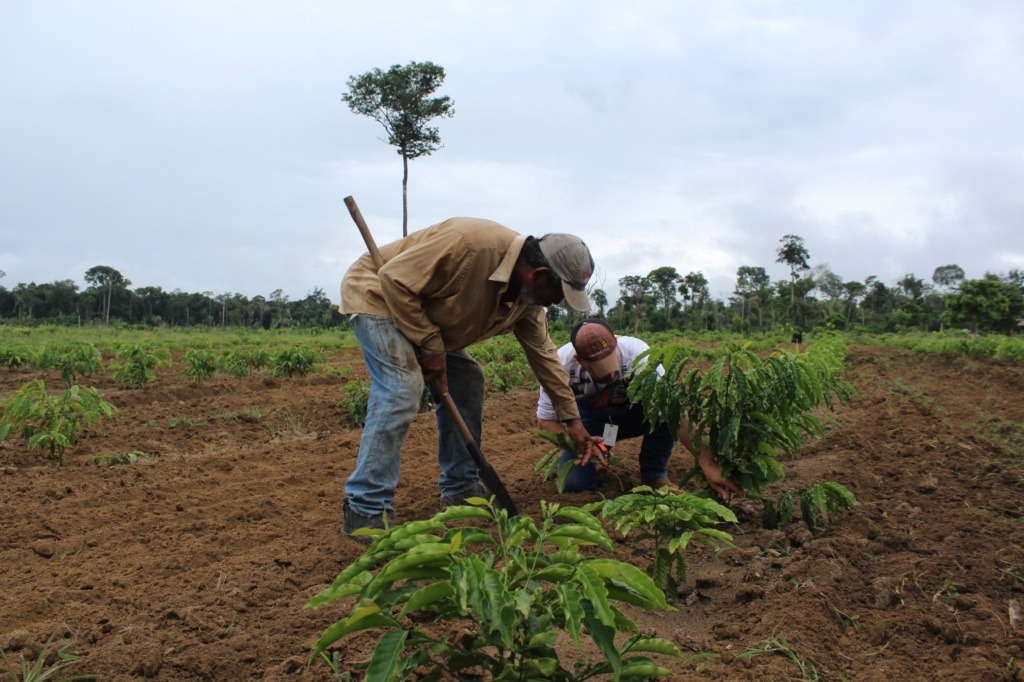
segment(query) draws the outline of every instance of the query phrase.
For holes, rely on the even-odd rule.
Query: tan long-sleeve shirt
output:
[[[537,379],[552,398],[553,406],[561,420],[579,418],[578,409],[556,349],[548,334],[545,312],[541,306],[502,302],[501,297],[508,290],[515,263],[527,238],[495,222],[476,218],[452,218],[381,247],[385,265],[378,270],[369,254],[362,255],[349,269],[341,283],[341,312],[349,314],[363,313],[390,317],[398,328],[422,353],[430,355],[459,350],[498,334],[511,332],[516,336]]]

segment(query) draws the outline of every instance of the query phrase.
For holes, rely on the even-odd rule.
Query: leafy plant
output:
[[[75,445],[84,426],[91,426],[103,419],[113,417],[117,408],[99,397],[95,390],[74,385],[55,396],[48,395],[44,381],[38,380],[26,384],[13,396],[6,401],[0,428],[0,439],[6,438],[10,431],[20,429],[22,438],[27,441],[29,448],[47,448],[51,459],[56,459],[63,465],[63,454],[66,449]]]
[[[631,401],[644,405],[646,415],[656,415],[654,423],[667,423],[670,429],[677,431],[684,415],[689,419],[689,437],[696,447],[705,443],[722,467],[722,473],[740,485],[748,496],[760,499],[762,487],[785,476],[778,456],[794,451],[803,444],[805,437],[823,436],[824,426],[810,411],[822,405],[833,410],[835,399],[845,403],[853,389],[840,378],[847,347],[837,336],[824,335],[799,353],[776,348],[763,359],[746,346],[726,346],[706,370],[699,363],[701,352],[687,346],[678,345],[651,349],[646,353],[628,389]],[[682,482],[700,470],[696,464]],[[664,378],[657,371],[658,365],[664,367]]]
[[[5,652],[0,648],[0,656],[3,660],[12,682],[71,682],[79,680],[92,680],[97,679],[97,675],[87,674],[64,676],[69,668],[77,663],[81,657],[66,651],[70,645],[65,645],[57,649],[55,653],[56,661],[47,667],[46,662],[50,655],[52,644],[56,634],[50,636],[33,662],[29,663],[24,657],[20,655],[20,677],[16,672]]]
[[[581,509],[542,502],[540,523],[527,516],[510,517],[481,498],[469,498],[470,506],[453,506],[429,519],[389,528],[357,531],[374,539],[362,557],[343,570],[331,586],[314,597],[307,606],[315,609],[355,595],[349,614],[326,629],[313,646],[311,662],[341,638],[369,630],[384,630],[366,667],[366,680],[406,680],[415,672],[419,679],[459,679],[481,669],[492,680],[581,680],[610,675],[619,680],[644,680],[669,674],[645,653],[681,656],[672,642],[638,633],[636,626],[615,604],[624,603],[655,610],[671,610],[662,593],[647,575],[632,565],[610,559],[585,557],[581,549],[596,546],[611,552],[613,544],[597,519]],[[596,663],[577,659],[570,670],[564,666],[555,643],[564,632],[579,647],[587,634],[604,657]],[[415,624],[427,619],[468,623],[457,635],[430,634]],[[491,533],[479,527],[482,522],[494,527]],[[637,633],[623,638],[619,633]]]
[[[190,418],[186,417],[177,417],[173,416],[169,418],[168,422],[171,427],[174,428],[181,426],[191,426],[194,424],[194,420]]]
[[[492,386],[505,395],[516,388],[536,386],[536,382],[533,373],[526,361],[521,356],[514,360],[508,361],[492,361],[483,366],[485,376]]]
[[[182,361],[185,366],[181,373],[194,383],[198,383],[214,374],[218,367],[216,355],[212,351],[204,349],[189,349],[183,354]]]
[[[33,354],[30,348],[21,344],[7,345],[0,346],[0,363],[12,369],[29,364],[33,362]]]
[[[556,478],[556,488],[559,493],[564,492],[565,484],[568,475],[574,465],[573,461],[560,462],[563,448],[571,453],[576,454],[576,443],[564,432],[555,433],[544,429],[538,429],[538,435],[554,445],[555,447],[546,452],[534,466],[534,471],[542,474],[542,480],[546,480],[557,471]],[[596,466],[601,466],[621,481],[614,469],[623,470],[624,463],[609,452],[606,457],[609,466],[605,467],[596,460],[592,460]]]
[[[371,379],[349,381],[342,388],[342,400],[337,404],[344,409],[353,425],[360,428],[365,426],[370,392]]]
[[[314,371],[318,362],[323,362],[325,358],[321,352],[305,347],[297,347],[295,348],[285,348],[278,351],[271,356],[269,362],[269,371],[273,376],[284,377],[305,376]]]
[[[269,352],[259,348],[236,348],[224,352],[220,359],[220,368],[235,378],[241,378],[247,376],[251,371],[260,369],[267,366],[269,359]]]
[[[587,512],[600,512],[601,516],[625,537],[632,534],[636,541],[653,540],[656,558],[649,571],[655,583],[662,589],[674,594],[685,579],[686,565],[683,553],[692,540],[713,547],[718,543],[732,544],[732,535],[712,527],[723,522],[736,523],[737,518],[730,509],[710,499],[690,494],[670,493],[667,489],[655,490],[648,486],[638,486],[631,493],[608,500],[602,500],[582,507]]]
[[[795,503],[800,507],[802,520],[812,532],[817,533],[821,528],[821,522],[827,520],[830,514],[837,514],[841,510],[848,510],[859,503],[854,496],[847,488],[836,482],[824,482],[813,485],[810,489],[800,489],[782,494],[774,501],[769,498],[763,498],[762,524],[764,528],[771,529],[783,528],[792,520]]]
[[[90,376],[99,372],[102,367],[102,357],[96,346],[90,343],[82,342],[74,342],[58,346],[45,345],[40,352],[36,362],[41,369],[50,368],[57,369],[61,374],[62,379],[70,386],[75,383],[77,378]]]
[[[116,354],[117,359],[111,363],[111,375],[125,387],[132,388],[141,388],[155,380],[155,369],[169,364],[167,351],[140,344],[126,344],[117,349]]]

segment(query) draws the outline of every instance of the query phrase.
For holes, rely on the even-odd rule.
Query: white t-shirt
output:
[[[558,350],[559,359],[569,376],[569,383],[574,393],[577,398],[594,396],[599,390],[604,390],[608,385],[596,384],[592,377],[583,369],[575,357],[576,352],[571,343],[567,343]],[[626,336],[616,336],[618,349],[620,354],[622,376],[626,376],[638,355],[649,349],[648,344],[637,338]],[[558,416],[554,409],[549,395],[541,387],[537,409],[537,418],[543,420],[558,421]],[[663,372],[659,369],[659,375]]]

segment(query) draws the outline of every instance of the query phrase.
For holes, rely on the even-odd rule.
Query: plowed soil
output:
[[[320,375],[303,378],[215,378],[196,386],[166,368],[150,388],[124,391],[105,376],[90,382],[119,409],[117,418],[90,429],[60,467],[11,438],[0,447],[0,644],[11,666],[35,658],[48,638],[83,657],[67,672],[95,674],[106,680],[329,680],[332,674],[321,662],[307,668],[309,645],[342,611],[304,609],[306,602],[361,553],[362,546],[339,533],[343,483],[353,466],[360,435],[338,405],[344,381],[365,376],[357,348],[333,356],[330,363],[355,367],[349,376]],[[736,502],[735,548],[689,552],[687,585],[669,613],[630,613],[643,631],[676,641],[688,658],[662,660],[676,679],[1014,680],[1022,677],[1024,578],[1024,367],[971,359],[857,346],[847,359],[847,376],[860,396],[825,417],[829,433],[784,462],[788,478],[773,487],[777,493],[832,479],[846,485],[862,503],[815,535],[796,522],[783,532],[760,529],[760,507],[747,500]],[[559,494],[531,470],[548,445],[536,436],[533,391],[487,397],[482,447],[524,513],[537,514],[541,499],[577,504],[595,498]],[[428,412],[418,416],[404,447],[396,522],[425,518],[438,510],[434,420]],[[343,667],[367,659],[374,641],[366,634],[341,642]],[[1,369],[0,398],[9,395],[38,372]],[[95,466],[93,457],[136,451],[158,456],[119,466]],[[629,467],[625,485],[636,480],[636,442],[626,441],[616,448]],[[628,543],[618,542],[617,558],[646,567],[648,556]],[[670,471],[676,479],[692,464],[690,455],[677,449]],[[617,495],[620,485],[612,480],[600,492]],[[766,653],[749,658],[737,656],[753,648]],[[59,386],[59,376],[45,375],[49,386]]]

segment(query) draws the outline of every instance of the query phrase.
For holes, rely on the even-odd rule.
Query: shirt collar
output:
[[[508,288],[514,268],[516,262],[520,254],[527,237],[524,235],[517,235],[511,243],[504,257],[496,269],[489,277],[489,281],[501,283],[505,285],[502,289],[502,292]]]

